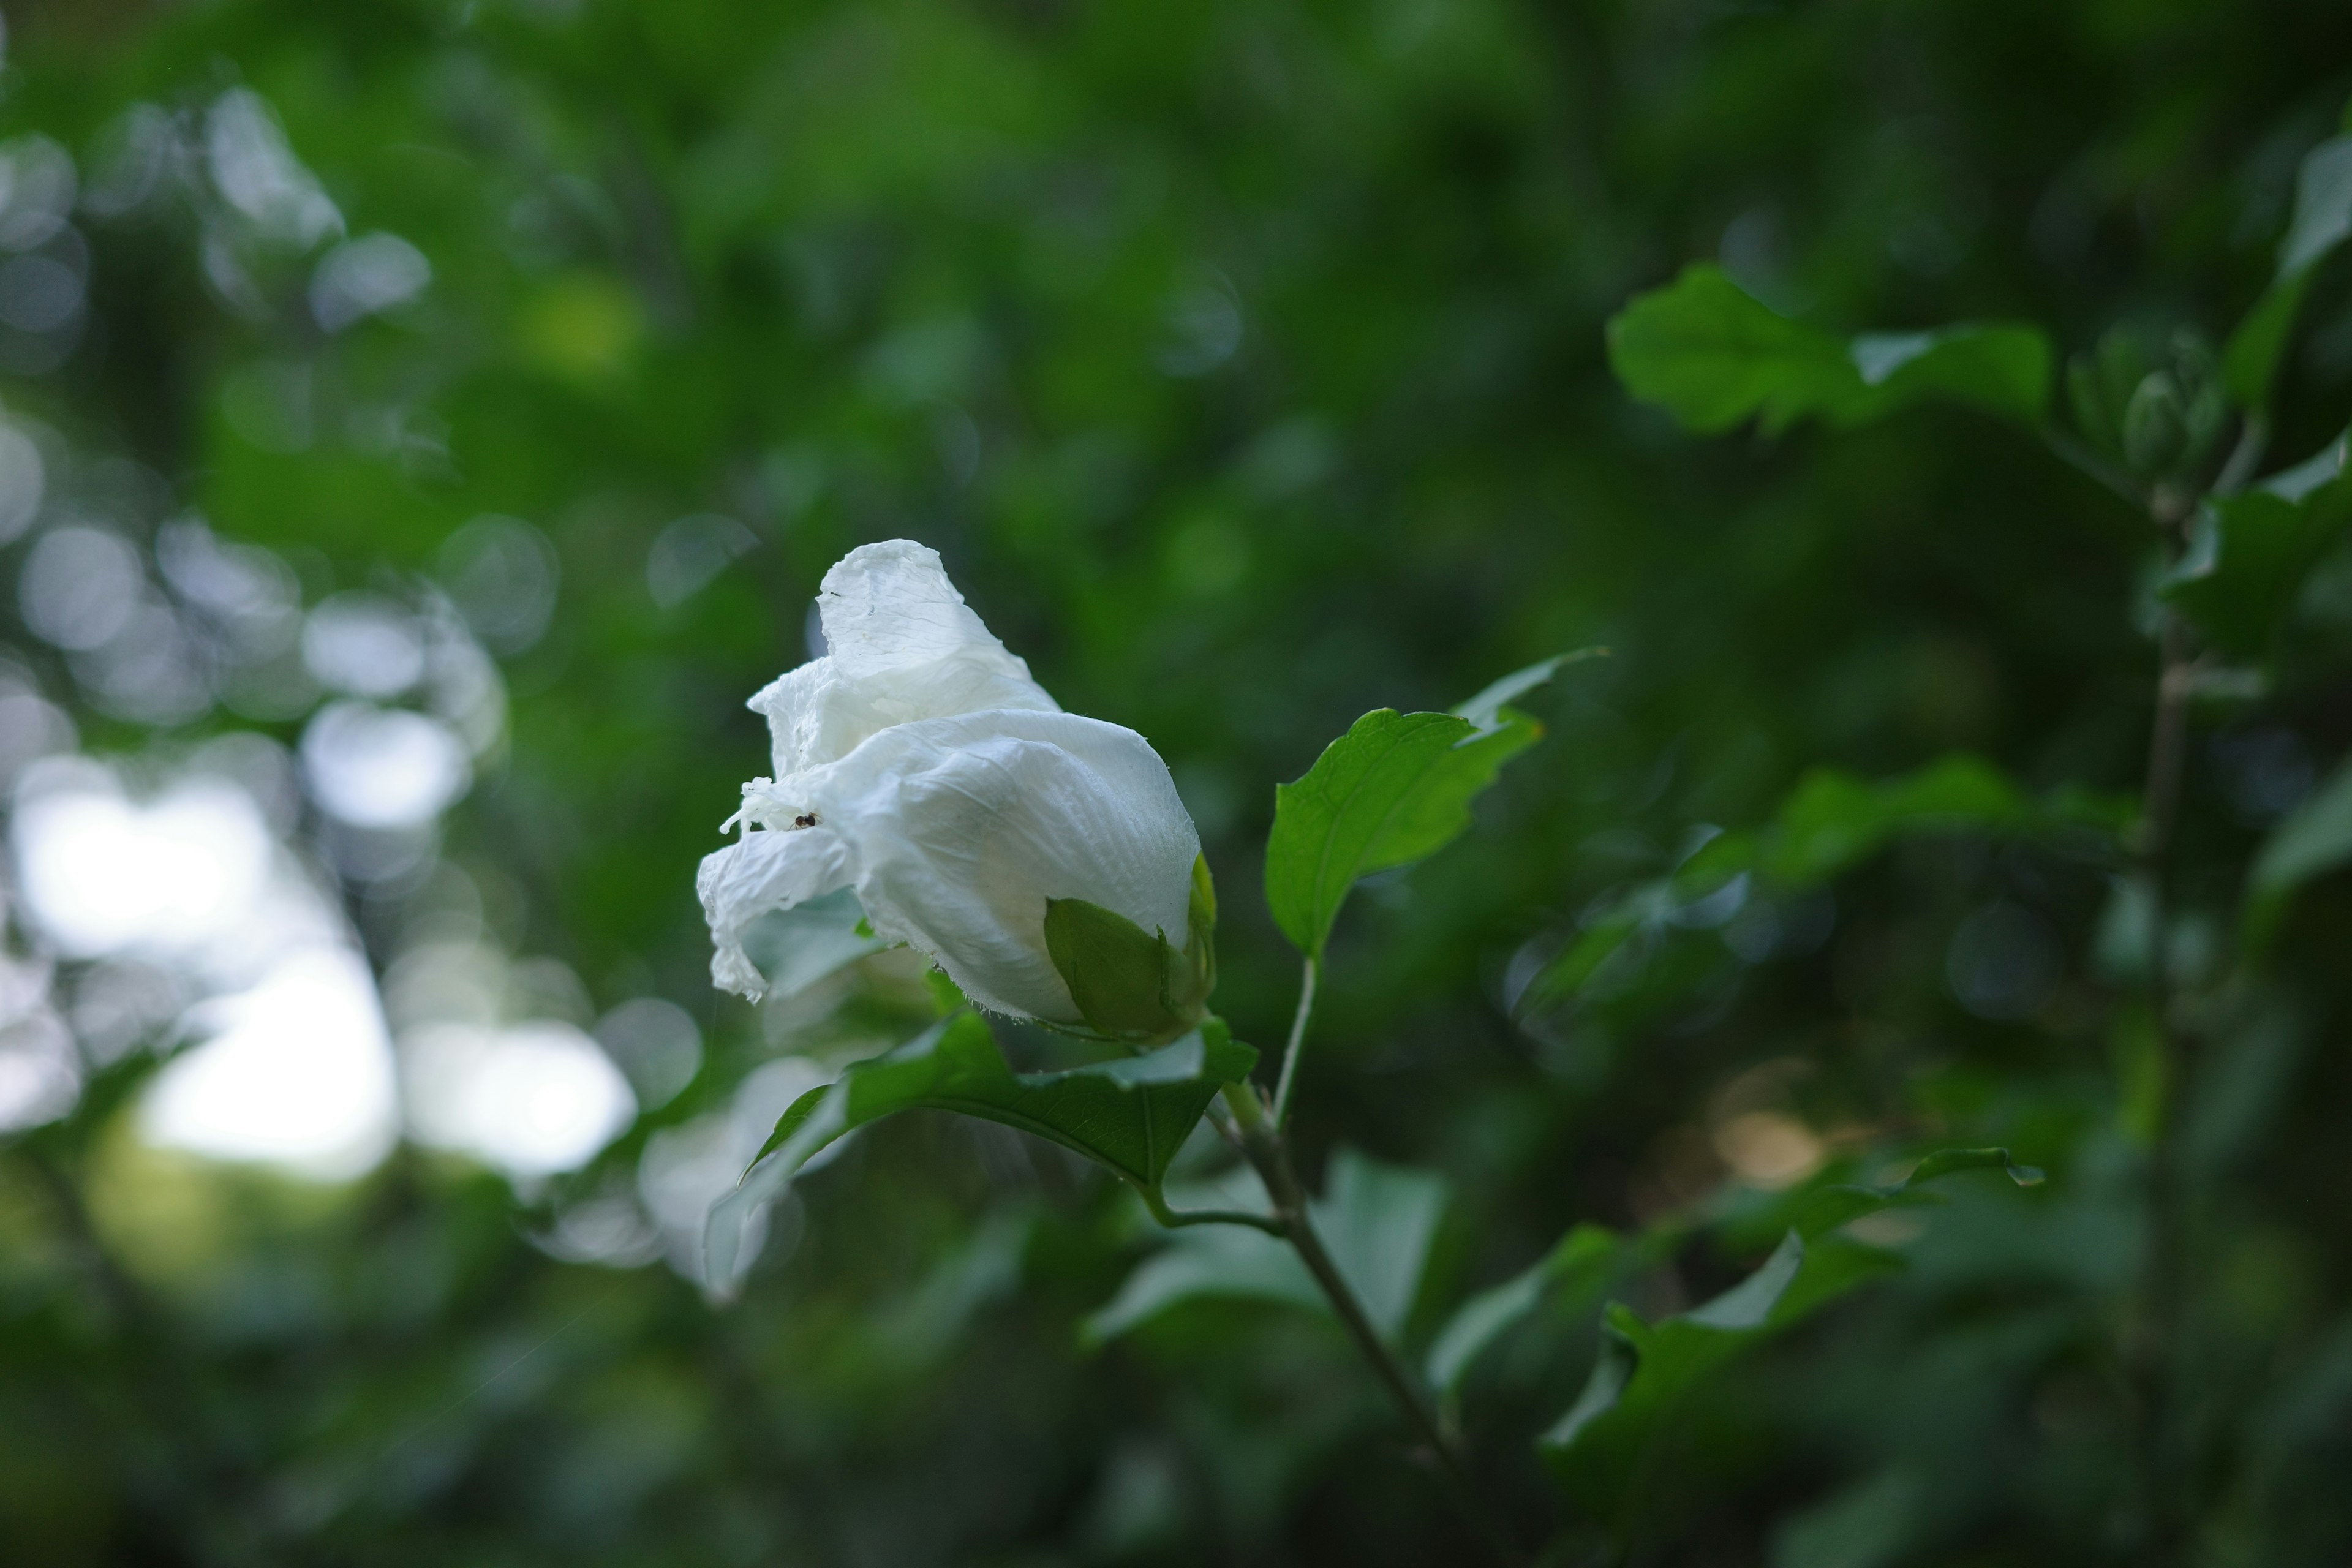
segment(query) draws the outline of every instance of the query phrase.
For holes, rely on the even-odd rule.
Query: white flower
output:
[[[962,601],[930,548],[896,540],[860,547],[831,568],[818,599],[829,653],[784,675],[750,700],[772,723],[775,774],[744,785],[741,841],[705,858],[697,884],[716,942],[714,983],[757,999],[764,983],[741,947],[746,926],[762,914],[853,886],[877,936],[908,943],[933,960],[980,1007],[1071,1026],[1085,1021],[1046,946],[1047,900],[1079,900],[1112,911],[1181,951],[1192,928],[1198,837],[1164,764],[1142,736],[1114,724],[1062,711]]]

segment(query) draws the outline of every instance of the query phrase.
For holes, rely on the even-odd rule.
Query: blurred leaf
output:
[[[1309,1205],[1317,1234],[1376,1327],[1392,1342],[1401,1336],[1414,1302],[1447,1195],[1446,1180],[1435,1173],[1390,1165],[1342,1146],[1332,1153],[1325,1194]],[[1168,1244],[1132,1271],[1112,1300],[1085,1321],[1080,1336],[1087,1343],[1104,1342],[1184,1301],[1205,1298],[1262,1299],[1328,1311],[1322,1293],[1287,1243],[1266,1233],[1241,1226],[1200,1226],[1172,1232]]]
[[[2246,917],[2252,938],[2259,942],[2275,924],[2294,891],[2305,883],[2352,862],[2352,760],[2347,760],[2294,809],[2269,836],[2256,856],[2249,876]]]
[[[1344,1147],[1334,1152],[1327,1170],[1326,1191],[1309,1208],[1317,1230],[1341,1273],[1349,1280],[1372,1322],[1391,1342],[1401,1337],[1418,1295],[1429,1252],[1447,1201],[1448,1183],[1440,1173],[1385,1163]]]
[[[2352,485],[2334,482],[2320,485],[2300,500],[2289,500],[2267,489],[2208,500],[2182,559],[2158,585],[2158,595],[2187,616],[2210,645],[2227,653],[2252,658],[2267,653],[2311,571],[2352,518]]]
[[[1612,953],[1643,931],[1670,927],[1677,911],[1747,873],[1787,891],[1818,886],[1849,871],[1898,839],[1965,832],[2032,837],[2084,835],[2110,843],[2132,817],[2132,803],[2065,790],[2036,802],[1990,763],[1970,754],[1955,754],[1894,779],[1871,782],[1841,771],[1819,767],[1805,774],[1784,802],[1774,822],[1759,831],[1719,834],[1702,845],[1668,876],[1636,885],[1587,915],[1580,933],[1528,991],[1538,1002],[1574,995],[1588,984]]]
[[[1596,658],[1606,658],[1610,650],[1594,646],[1543,659],[1501,678],[1454,710],[1454,714],[1470,721],[1480,737],[1494,734],[1507,727],[1513,718],[1505,704],[1549,681],[1562,667]]]
[[[2231,336],[2224,353],[2225,374],[2231,393],[2246,406],[2258,407],[2267,403],[2272,384],[2313,270],[2352,232],[2352,135],[2341,135],[2319,144],[2305,156],[2298,171],[2295,200],[2288,232],[2282,241],[2275,277]]]
[[[1091,1346],[1108,1342],[1182,1302],[1203,1299],[1262,1300],[1321,1311],[1328,1309],[1318,1285],[1288,1244],[1268,1233],[1240,1226],[1199,1226],[1173,1233],[1171,1241],[1132,1270],[1112,1300],[1083,1321],[1079,1330],[1081,1343]]]
[[[1425,1373],[1432,1387],[1444,1394],[1456,1394],[1471,1367],[1485,1352],[1549,1299],[1598,1282],[1618,1259],[1622,1238],[1605,1226],[1579,1223],[1542,1258],[1519,1275],[1465,1300],[1439,1331],[1425,1358]]]
[[[2007,1148],[1942,1150],[1926,1156],[1902,1182],[1883,1185],[1832,1184],[1817,1188],[1805,1194],[1791,1228],[1807,1240],[1814,1239],[1854,1219],[1892,1207],[1937,1201],[1934,1195],[1920,1190],[1924,1184],[1958,1173],[1979,1170],[2002,1170],[2018,1187],[2041,1185],[2045,1177],[2038,1168],[2017,1164]]]
[[[2272,476],[2257,488],[2261,490],[2293,502],[2301,502],[2321,487],[2339,478],[2345,472],[2348,444],[2352,444],[2352,434],[2338,437],[2313,457]]]
[[[835,1084],[805,1093],[788,1109],[740,1185],[712,1210],[705,1238],[709,1279],[716,1290],[729,1291],[742,1277],[745,1228],[813,1156],[845,1134],[882,1117],[916,1109],[948,1110],[1008,1125],[1067,1147],[1145,1191],[1156,1194],[1173,1156],[1223,1083],[1243,1079],[1256,1061],[1255,1050],[1231,1038],[1222,1021],[1211,1019],[1191,1035],[1155,1052],[1060,1072],[1015,1073],[1006,1066],[985,1019],[969,1011],[941,1023],[897,1050],[849,1068]]]
[[[1279,929],[1302,952],[1319,959],[1346,894],[1362,876],[1421,860],[1446,845],[1469,826],[1469,802],[1493,780],[1502,764],[1540,737],[1541,726],[1502,703],[1548,679],[1566,657],[1531,667],[1486,689],[1459,713],[1402,713],[1385,709],[1368,713],[1329,746],[1299,781],[1277,786],[1276,820],[1268,841],[1265,876],[1268,902]]]
[[[1776,433],[1810,415],[1843,427],[1861,424],[1921,401],[1947,398],[2031,424],[2040,423],[2048,401],[2053,358],[2046,338],[2034,328],[2009,325],[1958,325],[1924,332],[1865,334],[1845,342],[1780,315],[1742,289],[1718,266],[1702,263],[1687,267],[1675,283],[1635,298],[1608,325],[1611,366],[1633,397],[1664,407],[1692,430],[1719,433],[1757,416],[1767,433]]]
[[[1622,1305],[1612,1306],[1604,1317],[1602,1351],[1581,1394],[1559,1422],[1538,1441],[1553,1474],[1583,1510],[1622,1530],[1663,1426],[1684,1397],[1731,1356],[1800,1321],[1863,1282],[1900,1268],[1900,1259],[1877,1249],[1832,1237],[1811,1246],[1794,1230],[1750,1278],[1698,1308],[1649,1325]]]
[[[1903,1468],[1890,1467],[1876,1476],[1787,1520],[1773,1534],[1771,1568],[1878,1568],[1897,1560],[1909,1542],[1924,1489],[1916,1477]]]
[[[1581,1395],[1538,1445],[1555,1474],[1587,1510],[1621,1526],[1662,1426],[1678,1401],[1730,1355],[1796,1322],[1867,1279],[1901,1268],[1896,1256],[1831,1234],[1853,1220],[1892,1206],[1934,1201],[1920,1186],[1958,1173],[2001,1169],[2020,1186],[2038,1185],[2042,1173],[2015,1163],[2006,1149],[1941,1150],[1922,1159],[1904,1182],[1884,1186],[1833,1185],[1801,1195],[1796,1221],[1769,1258],[1746,1280],[1705,1304],[1651,1326],[1620,1304],[1605,1314],[1601,1353]]]

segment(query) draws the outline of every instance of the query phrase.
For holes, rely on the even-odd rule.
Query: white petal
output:
[[[829,830],[812,828],[748,832],[740,841],[705,857],[698,875],[698,891],[714,938],[713,983],[756,1001],[765,990],[765,982],[742,948],[743,932],[752,921],[772,910],[790,908],[849,884],[851,866],[842,840]]]
[[[903,539],[860,546],[831,568],[821,585],[818,606],[830,652],[784,675],[751,699],[750,706],[771,720],[776,779],[840,760],[870,736],[894,724],[992,710],[1059,710],[1057,703],[1031,679],[1024,661],[1006,651],[949,581],[936,551]]]
[[[976,1004],[993,1011],[1075,1024],[1078,1013],[1045,950],[1043,925],[1048,898],[1084,898],[1183,943],[1198,837],[1164,764],[1140,734],[1100,721],[1058,712],[997,710],[904,724],[878,733],[843,762],[801,780],[825,829],[846,842],[860,899],[877,934],[908,942],[934,959]]]

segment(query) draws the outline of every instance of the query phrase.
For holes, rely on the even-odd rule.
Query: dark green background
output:
[[[1869,1162],[1941,1143],[2006,1143],[2052,1173],[2035,1195],[1968,1184],[1916,1246],[1915,1267],[1743,1363],[1693,1405],[1654,1477],[1636,1561],[1812,1568],[2143,1562],[2147,1468],[2115,1346],[2139,1241],[2139,1156],[2112,1061],[2127,990],[2097,955],[2107,872],[2077,856],[1963,837],[1909,844],[1841,881],[1819,945],[1748,965],[1706,931],[1656,942],[1601,996],[1513,1020],[1517,984],[1600,896],[1669,868],[1698,826],[1751,826],[1816,763],[1874,777],[1973,750],[2035,790],[2137,792],[2156,657],[2135,616],[2154,540],[2144,517],[1989,418],[1923,408],[1856,433],[1696,438],[1623,395],[1606,368],[1603,321],[1692,259],[1720,258],[1759,298],[1842,331],[2021,318],[2074,352],[2118,321],[2222,336],[2268,279],[2302,153],[2333,131],[2352,84],[2352,18],[2336,3],[740,3],[12,5],[0,125],[88,152],[134,101],[194,113],[238,84],[262,94],[354,231],[400,234],[435,269],[422,301],[331,337],[301,308],[311,253],[258,256],[262,313],[239,315],[206,285],[197,206],[89,216],[90,329],[63,364],[0,390],[89,453],[135,457],[225,536],[288,552],[310,594],[428,575],[449,532],[483,512],[526,518],[555,543],[562,587],[546,637],[506,661],[511,741],[450,820],[445,854],[487,889],[509,947],[571,964],[602,1006],[657,992],[705,1021],[709,1063],[658,1123],[711,1108],[777,1047],[746,1005],[711,994],[691,875],[766,747],[744,697],[803,656],[806,605],[826,564],[863,540],[917,537],[1062,702],[1148,734],[1196,814],[1223,900],[1220,1008],[1244,1039],[1279,1043],[1296,971],[1257,891],[1273,793],[1367,708],[1441,708],[1544,654],[1609,644],[1528,703],[1549,728],[1444,857],[1358,896],[1340,922],[1298,1125],[1310,1171],[1337,1142],[1447,1173],[1457,1189],[1416,1331],[1585,1218],[1628,1226],[1701,1199],[1726,1175],[1709,1136],[1738,1079]],[[544,1194],[405,1151],[354,1191],[321,1197],[257,1176],[145,1176],[209,1183],[225,1232],[198,1268],[160,1268],[79,1199],[110,1178],[147,1054],[100,1074],[73,1117],[0,1147],[0,1556],[27,1563],[1435,1563],[1471,1551],[1337,1331],[1277,1306],[1196,1303],[1098,1352],[1074,1342],[1143,1245],[1112,1184],[1001,1130],[918,1116],[877,1129],[803,1190],[803,1234],[723,1312],[667,1270],[557,1263],[530,1243],[565,1203],[630,1170],[651,1124]],[[2305,899],[2269,965],[2219,990],[2267,1045],[2207,1052],[2182,1103],[2224,1105],[2200,1159],[2173,1491],[2200,1564],[2332,1563],[2352,1550],[2352,1335],[2343,952],[2352,912],[2339,886]],[[2267,700],[2202,710],[2189,773],[2184,906],[2225,931],[2264,810],[2240,784],[2245,736],[2324,769],[2352,737],[2346,619],[2316,617]],[[1528,1444],[1572,1398],[1594,1352],[1591,1310],[1525,1330],[1475,1378],[1464,1408],[1487,1484],[1531,1541],[1569,1520]],[[1948,983],[1956,930],[1990,904],[2029,911],[2059,968],[2023,1018],[1974,1017]],[[2329,271],[2284,373],[2275,453],[2315,451],[2352,409],[2352,310]],[[682,605],[654,604],[646,553],[674,518],[734,516],[757,545]],[[300,452],[255,446],[229,412],[259,363],[310,366],[320,434]],[[100,752],[130,752],[246,723],[225,710],[163,737],[91,710],[56,655],[15,624],[0,632]],[[1647,1314],[1711,1295],[1770,1246],[1702,1238],[1628,1289]],[[339,435],[355,407],[394,407],[418,438],[404,461]],[[353,915],[381,963],[415,911],[353,890]]]

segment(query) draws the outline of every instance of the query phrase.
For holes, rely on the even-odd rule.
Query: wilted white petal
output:
[[[813,782],[812,808],[827,828],[853,847],[858,895],[877,934],[906,942],[935,960],[977,1005],[993,1011],[1076,1024],[1079,1014],[1046,951],[1044,931],[1047,899],[1077,898],[1103,906],[1182,945],[1198,839],[1165,765],[1140,734],[1077,714],[1001,710],[907,724],[885,731]]]
[[[740,842],[704,858],[698,877],[698,892],[714,937],[713,982],[717,986],[757,1000],[764,992],[765,981],[743,950],[743,933],[751,921],[771,910],[793,907],[849,884],[853,875],[842,842],[834,834],[814,828],[747,833]]]
[[[1045,946],[1048,900],[1084,899],[1184,946],[1199,837],[1163,762],[1137,732],[1061,710],[961,600],[931,550],[900,540],[860,547],[827,574],[819,604],[829,653],[788,674],[752,700],[773,725],[776,776],[746,785],[742,820],[761,829],[705,860],[698,884],[716,942],[715,981],[756,996],[762,982],[742,950],[743,929],[761,915],[852,885],[876,932],[929,955],[980,1006],[1001,1013],[1075,1025],[1083,1020]]]
[[[835,565],[823,580],[817,603],[829,653],[780,678],[751,700],[751,707],[770,719],[777,778],[840,760],[868,737],[894,724],[991,710],[1058,710],[1058,705],[1031,678],[1024,661],[1004,649],[948,580],[937,552],[906,540],[861,546]]]

